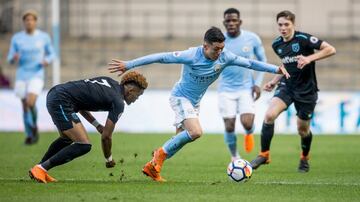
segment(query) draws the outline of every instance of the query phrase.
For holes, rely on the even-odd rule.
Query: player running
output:
[[[308,162],[309,158],[309,153],[312,140],[312,134],[310,128],[310,121],[312,117],[318,96],[318,90],[315,69],[315,61],[326,58],[336,53],[335,48],[328,43],[317,38],[309,34],[301,32],[295,30],[295,15],[289,11],[283,11],[278,13],[276,19],[281,36],[275,39],[272,45],[274,51],[280,58],[291,76],[290,79],[285,79],[281,76],[276,76],[263,87],[267,91],[272,91],[274,87],[278,84],[278,86],[267,110],[261,132],[261,152],[251,163],[254,169],[257,169],[260,165],[270,163],[270,146],[274,131],[274,123],[277,117],[293,103],[297,112],[297,126],[298,132],[301,138],[301,145],[302,151],[300,157],[300,162],[298,168],[298,172],[308,172],[310,167]],[[315,53],[314,49],[319,50]]]
[[[140,95],[142,95],[148,84],[145,77],[139,73],[132,71],[123,76],[120,84],[116,81],[108,77],[98,77],[91,79],[73,81],[58,85],[54,87],[48,92],[47,99],[47,108],[61,136],[52,143],[43,157],[39,164],[35,165],[29,172],[30,177],[42,183],[57,181],[47,173],[52,168],[67,163],[72,160],[87,153],[91,150],[91,144],[87,133],[76,112],[78,112],[101,133],[102,147],[103,153],[106,160],[106,167],[115,167],[115,162],[111,154],[112,140],[112,134],[116,123],[120,117],[124,110],[124,102],[129,105],[137,100]],[[99,124],[89,111],[109,111],[105,126]]]
[[[262,82],[264,73],[259,71],[255,80],[251,69],[239,68],[236,66],[229,66],[221,73],[218,88],[218,101],[220,113],[223,118],[225,126],[224,140],[228,147],[233,161],[234,160],[240,158],[237,148],[237,138],[235,132],[236,115],[240,113],[240,121],[245,130],[244,143],[244,148],[247,153],[251,152],[254,146],[254,139],[253,135],[254,127],[255,107],[254,102],[259,98],[261,93],[260,86]],[[242,22],[240,18],[240,12],[234,8],[229,8],[224,13],[224,21],[223,23],[226,29],[225,38],[225,47],[235,54],[247,58],[252,58],[256,57],[259,61],[266,62],[265,52],[260,39],[255,33],[246,30],[240,29]]]
[[[175,113],[175,125],[177,135],[170,139],[161,147],[154,151],[152,160],[145,165],[142,172],[156,181],[164,181],[164,179],[159,175],[164,161],[170,158],[185,145],[197,139],[203,134],[198,117],[200,101],[210,84],[214,82],[225,68],[230,65],[236,65],[240,68],[247,68],[275,73],[282,73],[289,76],[283,66],[278,67],[273,65],[237,56],[224,48],[224,42],[225,38],[220,29],[212,26],[204,35],[204,45],[182,51],[163,53],[159,53],[146,56],[129,61],[122,61],[113,59],[109,66],[110,73],[119,72],[119,76],[126,71],[135,67],[153,63],[176,63],[183,64],[183,69],[180,81],[176,83],[172,90],[170,100],[170,104]]]
[[[37,24],[37,13],[33,11],[26,11],[22,18],[24,24],[25,30],[17,33],[12,37],[9,51],[7,59],[11,64],[17,64],[16,78],[14,90],[16,95],[21,99],[23,111],[23,121],[24,123],[26,136],[25,143],[29,145],[37,142],[38,140],[37,116],[36,101],[44,86],[44,67],[48,66],[55,58],[55,53],[51,44],[51,40],[48,34],[36,28]]]

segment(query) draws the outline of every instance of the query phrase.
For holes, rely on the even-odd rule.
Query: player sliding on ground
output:
[[[273,65],[237,56],[223,48],[225,38],[220,29],[213,27],[205,32],[203,45],[183,51],[153,54],[129,61],[122,61],[114,59],[109,65],[109,69],[111,73],[119,72],[119,76],[126,71],[135,67],[153,63],[176,63],[183,64],[183,69],[180,81],[175,84],[170,99],[170,104],[175,113],[175,125],[177,135],[170,139],[161,147],[154,151],[152,160],[143,167],[143,173],[150,177],[156,181],[165,181],[160,175],[160,173],[164,160],[170,158],[186,144],[195,140],[203,134],[198,117],[200,100],[209,86],[218,78],[223,69],[230,65],[235,65],[241,68],[247,68],[262,71],[285,74],[287,78],[289,76],[283,66],[278,67]]]
[[[293,103],[294,103],[297,113],[297,126],[298,132],[301,138],[301,146],[302,150],[298,170],[300,172],[308,172],[310,167],[308,161],[310,148],[312,140],[312,134],[310,128],[310,123],[318,97],[317,93],[318,91],[315,69],[315,61],[326,58],[336,53],[335,48],[328,43],[317,38],[309,34],[301,32],[295,30],[295,15],[289,11],[281,11],[276,18],[279,31],[281,35],[275,39],[272,45],[274,51],[280,58],[292,77],[289,79],[285,79],[281,76],[277,76],[271,81],[265,85],[264,89],[271,92],[276,85],[279,85],[271,101],[265,116],[261,132],[261,152],[251,163],[254,169],[256,169],[263,164],[270,163],[270,146],[274,131],[274,123],[277,117]],[[315,52],[315,49],[320,51]]]
[[[52,143],[43,157],[39,164],[35,165],[29,172],[29,176],[39,182],[45,183],[57,181],[47,173],[52,168],[67,163],[72,160],[87,153],[91,150],[91,144],[87,133],[76,112],[78,112],[90,123],[95,126],[97,130],[101,135],[103,153],[106,160],[105,164],[107,168],[114,167],[115,163],[111,153],[112,141],[112,134],[116,123],[124,110],[124,101],[129,105],[137,100],[140,95],[142,95],[148,84],[145,77],[138,73],[133,71],[128,73],[122,77],[121,84],[108,77],[98,77],[91,79],[73,81],[53,87],[49,92],[47,96],[47,108],[61,136]],[[93,117],[89,111],[108,111],[109,113],[104,127]]]

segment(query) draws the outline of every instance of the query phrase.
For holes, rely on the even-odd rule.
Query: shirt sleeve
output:
[[[246,68],[251,69],[258,71],[268,72],[273,73],[277,73],[278,71],[278,66],[277,66],[263,62],[245,58],[240,56],[238,56],[230,52],[227,52],[227,59],[230,61],[228,65],[235,65]]]
[[[45,39],[45,58],[44,58],[47,63],[49,64],[56,58],[56,54],[54,50],[53,46],[51,42],[50,36],[46,34]]]
[[[304,39],[304,42],[305,46],[309,47],[310,49],[314,49],[319,50],[321,45],[323,41],[314,36],[313,36],[309,34],[305,34],[307,37],[307,39]]]
[[[116,124],[118,120],[121,116],[124,110],[124,103],[122,101],[118,100],[116,100],[113,104],[112,109],[109,111],[108,118],[109,119],[115,124]]]
[[[126,68],[131,69],[135,67],[140,66],[146,65],[154,63],[161,63],[166,64],[170,63],[187,64],[191,63],[193,56],[193,52],[191,49],[183,51],[170,52],[158,53],[145,56],[129,61],[126,62]]]
[[[255,36],[254,41],[255,39],[254,45],[255,43],[254,49],[254,53],[257,60],[264,62],[268,61],[267,60],[265,53],[264,47],[263,47],[261,39],[257,36]],[[264,76],[264,72],[257,72],[255,81],[254,82],[255,85],[260,86],[261,86]]]
[[[13,59],[15,55],[18,51],[18,47],[16,45],[16,38],[17,37],[13,36],[10,43],[10,46],[7,58],[7,61],[12,64],[13,63],[14,63]]]

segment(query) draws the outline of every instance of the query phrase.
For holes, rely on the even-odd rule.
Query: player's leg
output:
[[[54,155],[62,149],[67,146],[73,143],[73,141],[60,131],[59,130],[60,137],[58,138],[54,141],[52,143],[49,147],[47,151],[41,160],[39,164],[43,163],[44,162]]]
[[[183,146],[192,141],[198,138],[202,135],[202,131],[198,117],[199,108],[193,106],[187,99],[180,97],[171,97],[170,102],[171,106],[175,113],[175,124],[176,128],[182,128],[185,130],[177,129],[178,134],[174,136],[166,142],[163,146],[159,148],[153,153],[153,157],[151,161],[146,164],[143,168],[143,173],[151,178],[156,181],[165,181],[160,175],[161,170],[163,164],[166,159],[170,158],[180,150]]]
[[[276,119],[288,106],[283,100],[278,97],[273,97],[271,101],[267,111],[266,112],[264,121],[261,132],[261,151],[259,155],[253,160],[251,162],[253,169],[257,169],[260,165],[269,163],[270,161],[270,146],[272,138],[274,134],[274,123]]]
[[[235,131],[235,126],[237,111],[238,111],[237,106],[237,99],[235,94],[224,92],[218,94],[218,105],[220,113],[223,118],[224,124],[225,125],[224,138],[225,143],[227,146],[231,155],[231,159],[234,160],[240,158],[239,151],[238,153],[237,146],[237,137]]]
[[[247,153],[250,153],[254,147],[255,141],[254,143],[254,138],[253,133],[255,128],[254,124],[255,112],[255,105],[254,100],[252,96],[252,91],[251,89],[247,89],[240,92],[238,104],[240,116],[240,121],[245,131],[244,142],[244,148]]]
[[[40,95],[44,86],[44,82],[43,79],[38,78],[34,78],[30,80],[28,84],[28,90],[27,88],[28,93],[26,99],[26,103],[28,110],[29,118],[32,125],[33,137],[33,141],[34,143],[38,141],[39,135],[38,136],[37,117],[37,112],[36,103],[38,96],[39,95]]]
[[[16,80],[15,82],[14,91],[17,97],[19,97],[21,100],[22,107],[23,113],[23,120],[25,131],[26,136],[25,140],[25,144],[29,144],[28,145],[32,143],[32,136],[33,136],[31,127],[28,122],[28,117],[26,101],[27,87],[27,82],[23,80]]]
[[[312,140],[312,133],[310,129],[311,120],[315,107],[316,103],[307,103],[295,102],[295,107],[297,111],[297,126],[298,134],[300,135],[301,139],[301,145],[302,151],[300,156],[300,160],[298,168],[299,173],[300,172],[307,172],[310,170],[310,166],[308,162],[309,158],[309,154],[311,146]]]

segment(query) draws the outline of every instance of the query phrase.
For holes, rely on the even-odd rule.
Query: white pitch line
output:
[[[317,185],[338,186],[360,186],[360,183],[346,183],[326,182],[299,182],[279,181],[269,181],[251,182],[250,180],[249,184],[271,185]],[[60,179],[59,183],[60,182],[91,182],[108,183],[119,182],[118,178],[115,178],[107,180],[99,179]],[[0,176],[0,181],[34,181],[28,178],[1,178]],[[145,180],[144,181],[140,180],[125,180],[121,182],[124,182],[130,183],[133,182],[144,182]],[[188,181],[181,181],[181,183],[186,182],[191,184],[192,183],[210,183],[212,182],[208,182]],[[176,181],[170,181],[170,183],[176,183]],[[219,182],[215,184],[220,184],[224,182]]]

